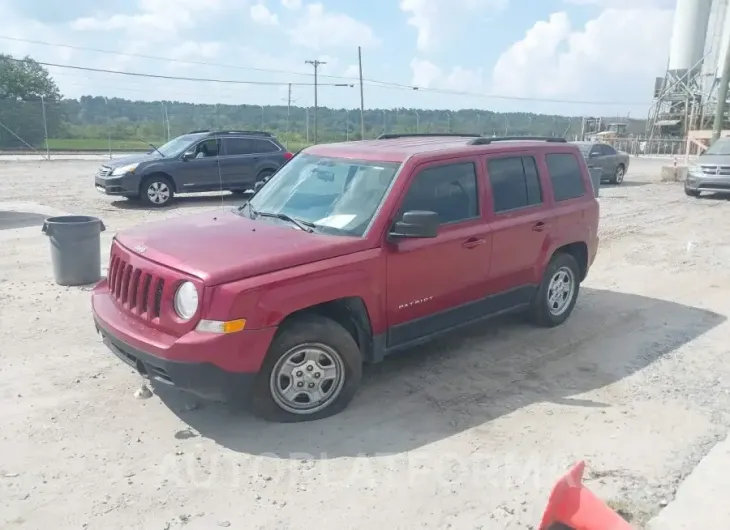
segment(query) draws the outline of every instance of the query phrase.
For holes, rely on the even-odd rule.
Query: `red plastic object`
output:
[[[539,530],[549,530],[554,524],[561,524],[575,530],[633,530],[629,523],[611,509],[582,484],[585,462],[580,461],[564,476],[556,483],[550,495],[547,507],[540,522]]]

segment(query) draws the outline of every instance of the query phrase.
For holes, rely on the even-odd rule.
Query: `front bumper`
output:
[[[165,385],[172,386],[210,400],[230,402],[236,402],[246,398],[262,364],[277,328],[244,331],[232,334],[215,334],[192,331],[180,337],[170,335],[147,325],[118,307],[106,292],[106,282],[101,282],[92,295],[92,307],[95,326],[107,347],[118,357],[142,374]]]
[[[125,196],[130,197],[138,195],[138,188],[131,184],[128,177],[124,175],[117,177],[105,177],[95,176],[95,187],[97,191],[106,195],[117,196]]]
[[[715,192],[730,193],[730,176],[726,176],[716,177],[703,174],[689,173],[684,184],[686,189],[703,192]]]

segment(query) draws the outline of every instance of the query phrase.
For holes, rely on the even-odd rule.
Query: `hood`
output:
[[[119,158],[115,158],[104,162],[102,165],[106,167],[115,168],[121,167],[129,164],[146,162],[150,161],[159,160],[162,158],[156,151],[152,150],[151,152],[131,155]]]
[[[236,214],[229,210],[214,212],[173,218],[140,226],[117,234],[117,240],[129,250],[141,255],[150,260],[199,278],[209,286],[242,279],[360,251],[367,248],[366,239],[309,233],[276,221],[254,220]]]
[[[730,155],[701,155],[696,158],[694,165],[730,165]]]

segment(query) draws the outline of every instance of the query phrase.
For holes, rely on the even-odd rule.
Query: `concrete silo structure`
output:
[[[712,46],[715,31],[712,32],[712,38],[708,38],[711,17],[713,29],[719,19],[724,21],[728,0],[677,0],[674,16],[667,71],[664,77],[656,79],[654,91],[655,103],[653,107],[653,116],[650,120],[653,134],[661,136],[684,136],[690,129],[695,128],[703,121],[704,109],[708,87],[703,74],[707,72],[704,62]],[[712,75],[714,80],[716,68],[713,68]]]

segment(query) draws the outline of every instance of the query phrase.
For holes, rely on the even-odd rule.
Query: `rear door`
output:
[[[223,148],[221,159],[221,174],[223,186],[227,189],[234,188],[242,188],[253,187],[255,180],[255,174],[252,165],[253,158],[252,157],[254,146],[252,139],[245,137],[227,136],[222,138]]]
[[[540,267],[541,257],[548,245],[548,239],[553,221],[550,206],[550,200],[546,195],[546,178],[539,170],[540,164],[537,156],[533,151],[511,152],[507,155],[488,155],[485,159],[490,195],[489,204],[492,214],[490,224],[492,229],[493,247],[488,283],[490,293],[498,296],[505,308],[529,302],[541,275]]]
[[[483,298],[491,251],[489,228],[483,216],[483,190],[477,158],[461,158],[423,164],[416,167],[396,215],[397,220],[405,211],[417,210],[436,211],[442,220],[437,238],[417,239],[403,239],[387,245],[387,291],[388,347],[396,347],[466,322],[480,316],[482,308],[475,302]]]

